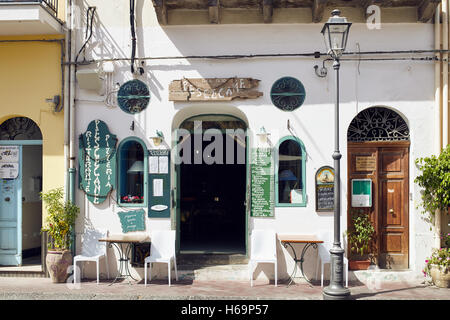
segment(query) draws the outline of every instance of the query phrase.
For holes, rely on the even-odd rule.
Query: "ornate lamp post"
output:
[[[327,52],[334,60],[333,66],[336,76],[335,126],[335,150],[333,154],[335,174],[334,187],[335,192],[334,197],[334,239],[333,246],[330,250],[331,258],[331,268],[330,285],[323,290],[323,298],[327,300],[341,300],[348,299],[350,295],[350,290],[343,286],[343,259],[344,251],[341,247],[340,238],[340,160],[342,156],[339,150],[339,70],[340,66],[339,59],[345,49],[348,37],[349,29],[351,25],[345,17],[340,17],[340,11],[336,9],[332,11],[332,15],[323,27],[321,32],[324,38]]]

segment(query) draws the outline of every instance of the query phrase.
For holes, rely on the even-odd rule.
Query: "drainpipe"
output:
[[[435,154],[439,155],[441,151],[442,145],[441,132],[442,128],[441,113],[441,68],[442,58],[440,53],[436,51],[435,72],[435,125],[434,130],[435,150]],[[441,5],[439,4],[436,9],[435,16],[435,23],[434,27],[435,37],[435,50],[441,50],[441,28],[440,17]]]
[[[69,114],[68,133],[68,200],[75,204],[75,175],[76,171],[74,163],[74,113],[74,109],[75,87],[74,89],[75,77],[74,67],[72,64],[72,60],[75,55],[74,36],[74,13],[72,0],[66,0],[66,9],[68,13],[67,17],[68,31],[67,39],[68,41],[68,64],[69,70],[68,89],[69,93],[68,102],[68,113]],[[75,256],[76,252],[76,231],[74,227],[71,232],[71,247],[72,255]]]
[[[448,133],[449,135],[448,126],[448,52],[447,52],[449,48],[448,43],[448,0],[442,0],[442,13],[443,29],[442,33],[443,43],[443,51],[444,49],[443,58],[443,92],[442,96],[443,106],[442,119],[443,123],[442,144],[442,148],[446,147],[448,143]]]
[[[442,128],[442,141],[438,141],[442,143],[439,147],[439,152],[448,145],[449,130],[448,117],[449,98],[448,93],[448,81],[449,77],[448,68],[448,52],[449,47],[448,18],[448,0],[442,0],[442,48],[444,51],[442,59],[443,63],[442,74],[442,118],[441,122]],[[441,247],[441,241],[440,237],[441,231],[441,217],[442,213],[439,209],[435,214],[435,238],[434,245],[437,249]],[[439,22],[439,16],[435,17],[437,22]],[[438,11],[435,13],[438,14]]]

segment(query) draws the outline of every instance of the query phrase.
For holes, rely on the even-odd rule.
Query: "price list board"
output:
[[[321,211],[334,211],[334,169],[328,166],[324,166],[319,169],[316,174],[316,211],[320,212]]]
[[[254,148],[251,153],[251,216],[256,217],[273,217],[274,213],[274,169],[272,155],[272,149],[268,148]]]

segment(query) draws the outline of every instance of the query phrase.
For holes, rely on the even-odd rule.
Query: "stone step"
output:
[[[183,265],[179,264],[177,268],[178,270],[178,276],[180,280],[192,280],[215,281],[224,281],[229,280],[242,281],[249,280],[248,266],[245,264],[212,265],[195,265],[191,264]]]
[[[180,265],[185,265],[208,266],[231,265],[247,265],[249,260],[246,255],[242,254],[178,254],[177,257],[177,263]]]

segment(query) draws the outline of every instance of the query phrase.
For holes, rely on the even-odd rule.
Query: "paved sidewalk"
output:
[[[264,281],[255,281],[253,288],[248,281],[173,281],[172,286],[168,286],[166,280],[154,280],[145,287],[143,281],[128,283],[127,281],[110,285],[111,281],[102,281],[97,285],[96,281],[90,280],[85,280],[78,286],[71,284],[53,284],[49,278],[18,278],[0,277],[0,300],[51,300],[55,299],[64,300],[230,300],[322,300],[322,289],[319,285],[311,285],[303,281],[299,281],[288,287],[286,283],[280,283],[277,287]],[[450,300],[450,289],[442,289],[419,282],[392,281],[380,283],[374,288],[369,288],[361,282],[348,284],[351,291],[351,299],[356,300]]]

